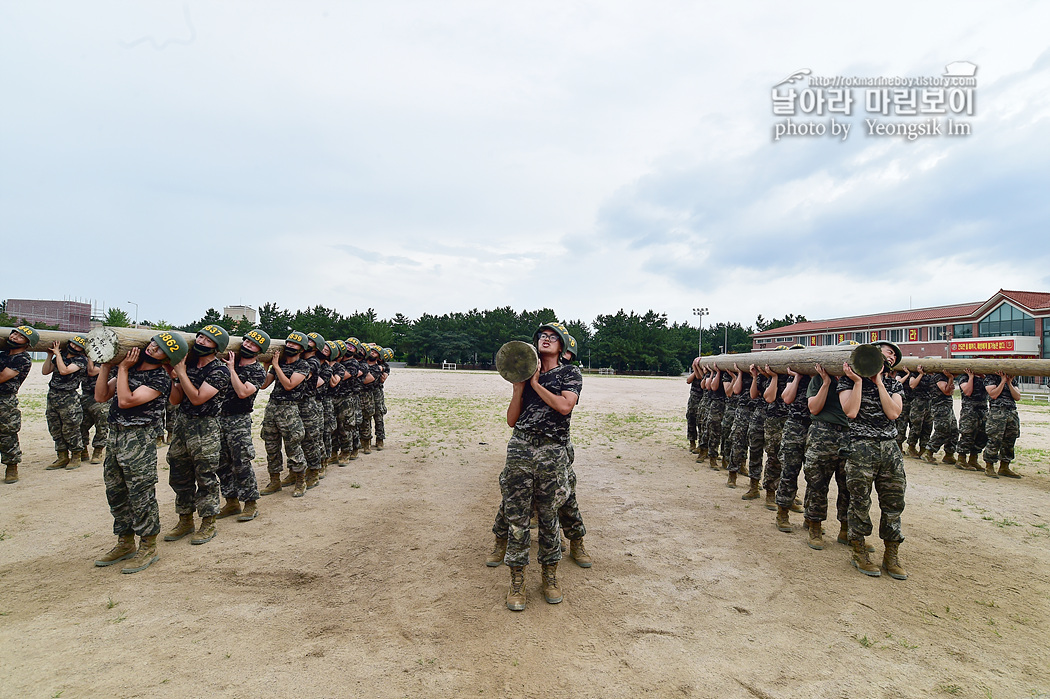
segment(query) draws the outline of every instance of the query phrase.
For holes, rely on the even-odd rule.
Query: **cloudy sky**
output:
[[[271,301],[292,309],[321,303],[347,313],[372,307],[383,317],[498,307],[553,307],[567,319],[651,308],[695,325],[692,307],[710,307],[708,323],[801,313],[812,319],[979,300],[1002,288],[1050,291],[1050,54],[1046,39],[1050,4],[1038,2],[827,3],[571,2],[36,2],[0,1],[0,220],[5,262],[0,298],[82,298],[139,312],[142,319],[189,323],[210,306]],[[773,139],[772,88],[797,69],[818,76],[940,76],[949,62],[966,60],[978,65],[970,136],[906,138],[866,136],[864,90],[857,88],[846,141],[828,136]],[[795,122],[827,122],[829,117],[799,114]],[[921,123],[923,118],[889,116],[884,122]]]

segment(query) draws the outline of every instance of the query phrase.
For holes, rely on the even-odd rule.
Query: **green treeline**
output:
[[[413,364],[451,362],[492,366],[498,348],[510,340],[529,341],[540,323],[560,318],[552,308],[516,311],[509,307],[434,315],[426,314],[413,320],[399,313],[390,319],[379,319],[374,309],[346,315],[322,306],[294,312],[280,309],[275,303],[266,303],[259,310],[258,326],[276,338],[284,338],[292,329],[319,333],[327,339],[354,337],[394,349],[397,360]],[[579,320],[563,321],[579,344],[579,359],[584,367],[611,367],[617,371],[645,371],[676,375],[686,370],[697,353],[698,329],[687,324],[669,323],[666,315],[651,310],[642,315],[621,310],[615,314],[599,316],[589,323]],[[719,354],[728,337],[731,352],[750,352],[752,327],[734,323],[720,323],[703,329],[703,354]],[[176,329],[192,332],[209,323],[215,323],[238,335],[250,329],[251,325],[237,322],[209,308],[204,317]]]

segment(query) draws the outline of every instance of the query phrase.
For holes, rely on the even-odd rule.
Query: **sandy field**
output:
[[[725,478],[687,454],[684,415],[688,389],[683,380],[588,376],[573,422],[579,500],[595,566],[582,570],[567,557],[558,568],[564,603],[544,603],[536,562],[527,569],[528,609],[517,614],[504,608],[509,569],[485,567],[509,430],[503,418],[511,387],[494,374],[397,369],[388,382],[387,448],[337,469],[300,500],[287,490],[260,500],[260,517],[249,523],[220,519],[218,537],[203,546],[159,541],[160,561],[134,576],[92,565],[115,541],[99,465],[47,472],[54,453],[43,416],[46,386],[37,364],[23,389],[22,480],[0,488],[0,697],[758,697],[1050,697],[1050,475],[1050,407],[1023,407],[1016,482],[907,459],[909,483],[901,557],[910,579],[866,578],[849,565],[848,547],[835,543],[836,522],[829,523],[826,550],[810,550],[796,513],[791,535],[776,531],[773,512],[725,487]],[[177,520],[162,449],[158,493],[164,530]],[[265,482],[265,459],[260,455],[255,470]]]

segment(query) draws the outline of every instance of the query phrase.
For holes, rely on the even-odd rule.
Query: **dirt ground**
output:
[[[1022,407],[1022,435],[1018,445],[1019,482],[906,459],[909,479],[901,555],[910,579],[866,578],[850,566],[847,548],[834,542],[834,522],[825,551],[810,550],[800,526],[790,535],[775,530],[773,513],[724,486],[725,476],[695,462],[685,449],[686,384],[680,380],[588,376],[573,422],[578,492],[595,566],[585,571],[566,558],[558,569],[565,602],[548,606],[539,591],[539,565],[527,568],[528,609],[516,614],[504,608],[509,569],[485,567],[509,428],[503,418],[511,387],[494,374],[398,369],[388,382],[387,448],[337,469],[300,500],[287,491],[260,500],[260,516],[249,524],[220,519],[218,537],[204,546],[160,542],[160,561],[135,576],[91,564],[115,542],[99,464],[70,471],[44,471],[54,454],[43,416],[46,385],[37,365],[23,389],[22,481],[0,488],[0,697],[640,697],[1050,697],[1050,498],[1050,407]],[[164,529],[176,521],[162,450],[158,492]],[[256,472],[266,480],[262,444]]]

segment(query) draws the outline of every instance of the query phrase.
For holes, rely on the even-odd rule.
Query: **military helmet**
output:
[[[206,336],[212,339],[216,344],[216,353],[221,353],[225,351],[229,344],[229,334],[225,329],[218,325],[214,324],[209,324],[200,329],[197,334]]]
[[[772,350],[775,351],[779,351],[786,350],[789,348],[786,346],[782,345],[778,345]]]
[[[385,347],[381,349],[381,358],[386,362],[392,361],[394,358],[394,352],[391,348]]]
[[[340,355],[340,351],[338,345],[333,341],[325,341],[324,346],[328,348],[329,352],[329,359],[338,359]]]
[[[319,350],[326,343],[325,338],[316,332],[307,333],[307,337],[314,342],[316,350]]]
[[[569,347],[568,340],[568,331],[564,324],[556,320],[548,323],[541,324],[534,333],[532,342],[537,343],[541,332],[546,329],[554,331],[560,339],[562,350],[563,351]]]
[[[886,340],[879,340],[872,343],[870,343],[878,347],[887,346],[891,348],[896,358],[892,365],[887,365],[891,367],[901,363],[903,356],[902,350],[893,342]]]
[[[78,346],[82,350],[86,350],[86,343],[87,341],[85,337],[80,335],[75,335],[69,339],[67,345],[71,344]]]
[[[30,326],[26,325],[22,325],[14,328],[12,332],[17,332],[28,340],[28,347],[32,347],[40,342],[40,337],[39,332]]]
[[[344,356],[348,353],[348,347],[345,341],[341,340],[335,340],[334,343],[337,347],[338,351],[338,357],[342,358]]]
[[[570,334],[566,335],[568,341],[564,351],[569,353],[572,359],[576,359],[578,355],[578,345],[576,339]]]
[[[805,349],[805,345],[804,345],[800,343],[797,343],[787,348],[792,350],[797,349]]]
[[[361,343],[359,339],[352,336],[347,338],[345,342],[349,346],[357,348]]]
[[[855,346],[861,344],[854,340],[844,340],[836,344],[839,346]]]
[[[303,351],[307,350],[309,340],[306,334],[293,330],[287,337],[285,341],[286,345],[289,343],[293,343],[301,347]]]
[[[185,358],[189,350],[189,346],[187,342],[181,335],[168,331],[164,331],[153,336],[150,341],[154,341],[165,355],[169,363],[173,365],[177,364]]]
[[[269,334],[258,328],[256,328],[249,331],[243,336],[242,340],[251,340],[260,347],[260,353],[265,353],[269,348],[271,341]]]
[[[374,343],[367,343],[366,347],[368,352],[374,351],[380,356],[382,348],[378,344]]]

